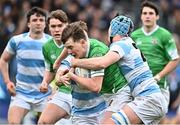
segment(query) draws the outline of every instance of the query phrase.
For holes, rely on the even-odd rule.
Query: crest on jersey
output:
[[[158,42],[158,40],[156,39],[152,39],[152,44],[157,44]]]

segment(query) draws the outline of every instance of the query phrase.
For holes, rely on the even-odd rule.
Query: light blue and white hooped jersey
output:
[[[29,33],[25,33],[18,35],[11,38],[8,43],[6,49],[7,52],[11,54],[16,55],[17,63],[16,88],[17,95],[21,96],[21,98],[25,99],[25,100],[30,102],[41,101],[51,93],[50,91],[44,94],[39,91],[39,85],[41,84],[43,77],[45,68],[44,59],[42,52],[42,47],[44,43],[48,41],[49,37],[50,39],[52,37],[47,34],[43,34],[43,37],[40,39],[31,39],[33,38],[29,37]]]
[[[78,83],[72,82],[72,95],[73,101],[72,114],[74,116],[89,116],[87,117],[99,116],[104,110],[107,106],[107,104],[104,97],[101,93],[96,93],[88,90],[80,86]],[[97,71],[88,70],[80,68],[76,68],[75,71],[75,73],[79,76],[87,78],[90,78],[98,76],[103,76],[104,74],[104,70],[95,70]]]
[[[140,51],[135,45],[133,40],[129,37],[125,37],[119,41],[115,42],[112,43],[110,47],[110,51],[112,51],[116,52],[120,55],[121,59],[119,61],[119,67],[120,67],[123,74],[127,80],[131,90],[133,96],[145,96],[153,93],[160,92],[159,86],[157,84],[153,77],[151,70],[150,70],[148,65]]]

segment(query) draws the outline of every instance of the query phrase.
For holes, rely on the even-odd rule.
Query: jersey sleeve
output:
[[[73,56],[69,55],[61,62],[61,69],[63,66],[63,69],[70,69],[71,67],[71,59],[74,58]]]
[[[175,41],[173,37],[170,33],[166,33],[168,34],[164,35],[163,39],[164,38],[163,42],[164,41],[163,43],[165,48],[165,51],[169,59],[169,60],[173,60],[179,58],[179,57],[176,45]]]
[[[129,48],[126,44],[119,42],[118,42],[116,43],[111,44],[110,48],[110,52],[111,51],[118,53],[121,59],[124,55],[127,55],[125,54],[129,52]]]
[[[13,36],[8,42],[8,43],[5,49],[7,52],[13,55],[16,53],[17,46],[17,42],[16,44],[15,40]]]
[[[53,72],[53,68],[50,67],[52,67],[52,63],[51,65],[49,58],[48,57],[48,52],[46,48],[46,44],[45,44],[42,49],[44,58],[45,60],[44,59],[45,63],[45,67],[47,71]]]
[[[100,69],[98,70],[90,70],[91,77],[104,76],[105,69],[104,71],[104,69]],[[102,50],[99,50],[95,51],[92,55],[92,57],[100,57],[104,55],[101,51]]]

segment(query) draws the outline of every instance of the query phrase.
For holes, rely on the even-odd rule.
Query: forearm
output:
[[[72,66],[76,67],[80,67],[82,68],[96,70],[100,69],[104,69],[110,65],[115,63],[116,62],[120,59],[120,55],[118,53],[111,51],[109,51],[106,55],[98,57],[96,57],[85,59],[72,59],[72,63],[71,61]]]
[[[68,55],[67,50],[68,49],[64,48],[60,55],[58,57],[55,62],[56,64],[60,65],[62,60],[64,60]]]
[[[46,70],[43,78],[43,82],[44,82],[48,84],[50,84],[53,79],[54,79],[55,75],[55,73],[50,72]]]
[[[179,59],[175,59],[177,60],[173,60],[168,63],[161,72],[158,73],[161,78],[167,75],[175,69],[179,63]]]
[[[7,62],[2,59],[0,61],[0,66],[1,68],[0,69],[5,83],[7,84],[11,81],[9,75],[9,71],[8,73],[9,66],[8,62]]]
[[[89,90],[90,91],[94,92],[99,93],[101,89],[101,84],[102,82],[100,78],[100,82],[93,80],[91,79],[93,78],[86,78],[78,76],[74,74],[72,74],[69,76],[71,80],[75,81],[77,83],[82,87]]]
[[[83,59],[73,59],[72,62],[71,61],[73,67],[78,67],[88,69],[96,70],[100,69],[104,69],[105,68],[102,62],[103,61],[98,60],[98,56],[97,58],[93,58]]]

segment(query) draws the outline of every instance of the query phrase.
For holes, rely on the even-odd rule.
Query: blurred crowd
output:
[[[89,30],[89,34],[92,38],[96,38],[104,42],[107,41],[107,34],[110,20],[118,13],[130,16],[134,22],[136,28],[140,26],[140,12],[139,8],[141,4],[142,0],[0,0],[0,55],[1,55],[10,37],[17,34],[27,31],[25,16],[26,12],[33,6],[37,6],[41,7],[49,12],[57,9],[61,9],[65,11],[70,19],[69,22],[80,20],[87,22]],[[160,25],[172,32],[177,42],[178,48],[180,52],[180,0],[150,0],[157,4],[160,8],[160,19],[158,23]],[[177,108],[180,103],[180,98],[179,94],[180,88],[180,80],[178,76],[180,73],[180,67],[178,67],[177,70],[170,75],[169,80],[171,84],[171,88],[172,94],[171,100],[172,106],[169,107],[173,112]],[[8,101],[10,97],[6,93],[8,92],[6,91],[3,92],[5,89],[5,87],[2,83],[2,79],[0,75],[0,98],[7,98],[3,101],[8,108]],[[0,114],[1,119],[4,110],[1,109],[2,106],[0,106],[0,110],[2,114]],[[0,101],[0,105],[2,105],[2,101]],[[7,109],[6,112],[3,114],[7,113]],[[170,115],[173,116],[173,114]]]
[[[68,15],[71,22],[79,20],[82,20],[87,22],[89,30],[89,35],[102,41],[107,41],[107,27],[108,29],[110,19],[118,12],[121,14],[129,15],[133,20],[135,24],[135,28],[139,27],[140,23],[140,16],[139,7],[142,1],[140,0],[0,0],[0,37],[1,43],[0,50],[1,54],[8,40],[12,35],[19,34],[27,30],[25,18],[25,13],[33,6],[37,6],[41,7],[45,9],[49,12],[53,10],[60,9],[64,10]],[[158,24],[168,29],[176,35],[178,40],[180,35],[180,0],[151,0],[160,6],[161,14],[160,12],[161,17]]]

